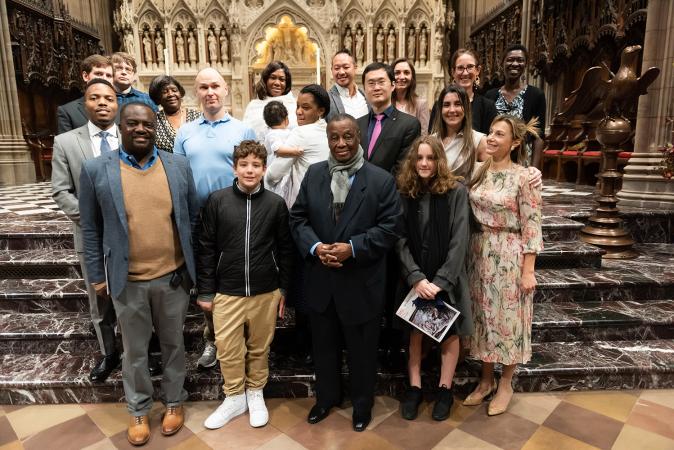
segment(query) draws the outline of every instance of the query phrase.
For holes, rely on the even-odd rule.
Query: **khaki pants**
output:
[[[249,297],[233,296],[217,294],[213,301],[213,320],[215,332],[215,343],[224,381],[223,390],[226,396],[244,393],[244,389],[262,389],[266,384],[269,372],[268,365],[269,348],[274,336],[277,311],[281,295],[278,289],[271,292]]]

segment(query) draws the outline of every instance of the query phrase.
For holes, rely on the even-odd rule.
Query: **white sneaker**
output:
[[[246,392],[246,396],[249,412],[249,422],[252,427],[261,427],[267,425],[269,418],[268,411],[266,407],[263,395],[263,389],[248,389]]]
[[[244,413],[247,409],[246,397],[245,394],[239,394],[237,395],[227,396],[221,405],[205,420],[204,425],[207,429],[217,429],[222,427],[235,417]]]
[[[207,342],[203,352],[197,363],[199,368],[204,369],[211,368],[215,366],[217,362],[217,349],[213,343]]]

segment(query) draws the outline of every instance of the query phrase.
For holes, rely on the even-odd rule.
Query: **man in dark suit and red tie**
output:
[[[416,117],[409,115],[398,110],[392,105],[391,98],[395,85],[393,69],[387,64],[376,62],[365,67],[362,77],[366,98],[371,107],[369,114],[361,117],[357,120],[367,161],[395,174],[399,165],[411,144],[421,133],[421,126]]]
[[[349,354],[350,395],[353,406],[353,427],[355,431],[364,431],[371,420],[377,364],[377,349],[382,313],[384,309],[386,280],[386,256],[398,240],[401,229],[401,207],[394,179],[389,173],[365,161],[356,119],[344,113],[332,117],[327,128],[330,155],[328,160],[310,166],[302,182],[299,194],[290,214],[291,231],[299,251],[305,258],[305,292],[310,316],[316,377],[316,403],[309,413],[308,423],[315,424],[327,417],[331,408],[341,402],[341,340],[342,334]]]

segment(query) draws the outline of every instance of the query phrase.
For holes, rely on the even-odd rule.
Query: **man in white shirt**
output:
[[[83,258],[83,248],[78,201],[80,173],[85,160],[92,159],[106,152],[117,151],[119,146],[118,129],[114,122],[118,109],[116,93],[111,83],[105,79],[93,78],[86,84],[84,95],[84,109],[89,120],[85,125],[56,136],[54,142],[52,161],[52,180],[53,198],[60,208],[73,222],[74,241],[75,249],[78,255],[88,293],[91,317],[103,357],[94,367],[90,374],[90,380],[102,383],[119,364],[119,353],[116,348],[114,331],[115,313],[111,302],[97,297],[95,291],[88,281]]]
[[[332,77],[336,84],[329,90],[330,100],[330,112],[325,121],[328,122],[333,115],[347,113],[356,119],[369,113],[369,105],[363,92],[357,86],[355,81],[356,67],[355,60],[348,49],[342,49],[333,56],[331,69]]]

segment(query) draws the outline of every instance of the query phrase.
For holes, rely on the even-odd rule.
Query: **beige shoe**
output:
[[[150,438],[150,432],[149,419],[147,415],[141,416],[131,416],[129,426],[128,425],[127,438],[129,443],[135,446],[140,446],[146,444]]]
[[[170,436],[178,432],[182,427],[184,423],[184,411],[183,406],[168,406],[165,413],[163,418],[162,423],[161,433],[165,436]]]
[[[507,409],[510,402],[513,396],[514,392],[512,388],[508,390],[503,388],[499,388],[496,394],[493,399],[489,404],[487,414],[488,412],[488,416],[493,416],[498,415],[504,413]]]
[[[476,406],[481,404],[484,400],[487,397],[496,390],[497,385],[495,379],[487,392],[483,394],[483,393],[479,392],[479,384],[476,388],[471,394],[469,394],[463,402],[463,406]]]

